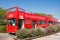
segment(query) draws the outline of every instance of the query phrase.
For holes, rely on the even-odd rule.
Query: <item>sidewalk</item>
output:
[[[0,40],[15,40],[12,38],[16,38],[16,36],[8,34],[9,33],[0,33]]]
[[[34,40],[60,40],[60,33],[56,33],[56,34],[51,35],[39,38],[33,39]]]

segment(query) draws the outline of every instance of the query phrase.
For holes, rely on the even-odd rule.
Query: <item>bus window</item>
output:
[[[44,24],[46,24],[46,21],[42,20],[39,20],[38,23],[39,25]]]
[[[46,20],[45,22],[43,19],[42,24],[46,24]]]
[[[16,24],[16,19],[9,19],[8,21],[8,25],[15,26]]]
[[[38,22],[39,25],[43,23],[42,22],[40,19]]]
[[[54,21],[54,24],[56,24],[58,23]]]

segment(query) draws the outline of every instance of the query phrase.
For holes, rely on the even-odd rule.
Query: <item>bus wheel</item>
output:
[[[8,34],[15,35],[15,33],[14,33],[10,33]]]

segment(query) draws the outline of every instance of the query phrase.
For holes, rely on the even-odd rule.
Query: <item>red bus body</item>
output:
[[[10,33],[16,33],[19,29],[24,28],[28,29],[37,28],[43,28],[41,27],[46,28],[49,26],[49,25],[48,21],[52,21],[53,23],[51,25],[54,25],[54,22],[57,22],[57,20],[51,17],[49,18],[46,16],[40,16],[36,14],[28,13],[24,11],[24,10],[20,8],[21,9],[22,11],[17,10],[20,9],[17,7],[12,7],[17,9],[15,11],[7,12],[7,32]],[[11,8],[9,9],[7,10],[9,10],[13,9]]]

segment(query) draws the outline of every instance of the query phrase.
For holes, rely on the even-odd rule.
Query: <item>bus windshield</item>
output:
[[[8,21],[8,25],[15,26],[16,24],[16,19],[9,19]]]

